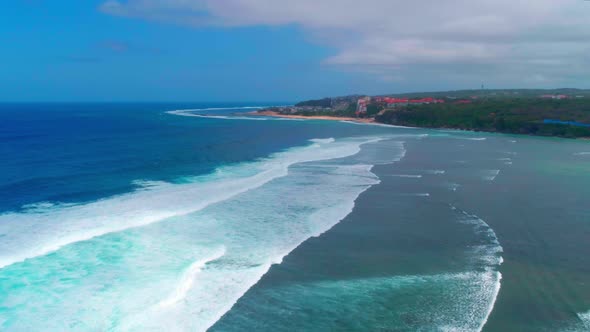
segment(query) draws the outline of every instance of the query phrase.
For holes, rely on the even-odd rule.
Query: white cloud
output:
[[[449,74],[448,79],[468,75],[467,68],[475,75],[492,75],[499,81],[547,84],[574,81],[583,73],[590,74],[590,3],[582,0],[415,0],[225,0],[137,0],[119,1],[109,0],[100,7],[102,11],[115,15],[134,17],[193,26],[213,25],[226,27],[298,25],[315,41],[335,48],[339,53],[324,60],[326,64],[347,67],[374,72],[377,65],[381,71],[392,71],[380,77],[407,77],[425,67],[434,72]]]

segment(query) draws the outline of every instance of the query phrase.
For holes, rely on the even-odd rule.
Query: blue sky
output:
[[[585,71],[566,69],[572,65],[587,68],[588,26],[576,23],[576,13],[589,7],[567,8],[571,11],[547,15],[553,8],[550,1],[536,0],[537,11],[512,9],[499,22],[519,22],[492,35],[488,32],[462,33],[487,24],[496,23],[497,16],[476,17],[464,23],[454,15],[435,12],[441,19],[431,31],[426,30],[428,18],[418,26],[395,26],[389,15],[379,16],[382,11],[358,10],[353,0],[298,1],[238,0],[141,0],[115,1],[15,0],[3,6],[3,18],[0,22],[0,37],[3,42],[0,58],[0,101],[294,101],[308,98],[355,93],[381,93],[441,89],[476,88],[483,82],[490,87],[588,87]],[[398,1],[370,0],[363,5],[386,8],[397,1],[391,9],[421,12]],[[547,36],[547,31],[554,31],[567,21],[568,28],[557,36]],[[569,41],[564,52],[548,51],[557,49],[556,45],[566,37]],[[590,11],[579,16],[586,21]],[[508,1],[497,0],[500,6]]]
[[[194,28],[179,25],[128,19],[104,14],[97,9],[101,1],[32,1],[15,1],[4,11],[0,29],[1,39],[5,41],[1,55],[3,67],[0,76],[0,99],[6,101],[207,101],[292,101],[304,98],[352,92],[362,88],[351,74],[322,66],[321,61],[332,52],[329,48],[309,43],[297,27],[250,27],[233,29],[208,27]]]

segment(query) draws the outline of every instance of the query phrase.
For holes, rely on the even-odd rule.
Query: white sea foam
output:
[[[312,139],[309,141],[316,143],[321,143],[325,144],[330,143],[332,143],[336,140],[333,138],[328,138],[324,139]]]
[[[392,177],[409,178],[422,178],[422,175],[418,175],[402,174],[392,174],[390,175],[385,175],[388,176]]]
[[[188,291],[184,301],[167,307],[165,311],[129,318],[124,325],[130,329],[145,330],[157,330],[165,325],[168,330],[204,330],[216,322],[267,272],[271,265],[280,263],[286,255],[309,237],[318,236],[335,225],[353,210],[355,199],[364,191],[380,181],[371,171],[372,165],[362,163],[367,157],[360,154],[337,163],[333,160],[326,160],[324,165],[318,162],[302,163],[292,166],[289,176],[274,180],[266,185],[199,212],[191,218],[199,220],[199,227],[212,227],[221,234],[209,233],[208,238],[222,237],[226,249],[225,254],[210,267],[199,272],[192,288]],[[402,153],[398,153],[391,161],[397,160]],[[391,142],[382,142],[378,144],[391,144]],[[174,231],[167,226],[167,231]]]
[[[425,172],[429,174],[440,175],[444,174],[447,172],[444,170],[426,170]]]
[[[590,311],[583,313],[579,313],[578,316],[582,322],[583,325],[589,330],[590,330]]]
[[[214,174],[194,178],[191,183],[171,185],[165,184],[142,188],[135,192],[82,205],[49,207],[34,214],[26,213],[8,213],[0,215],[0,235],[4,237],[0,245],[0,268],[34,257],[47,254],[69,244],[88,240],[101,235],[147,225],[175,216],[188,214],[202,209],[212,204],[226,200],[236,195],[261,186],[276,178],[287,175],[289,166],[297,163],[338,158],[349,156],[359,152],[361,144],[378,141],[380,138],[359,138],[336,143],[316,143],[311,146],[293,149],[260,161],[221,168]]]
[[[579,153],[574,153],[574,155],[579,156],[583,156],[590,155],[590,152],[577,152]]]
[[[485,273],[482,274],[488,285],[486,287],[490,292],[487,304],[481,309],[485,314],[484,318],[479,325],[477,331],[481,331],[487,322],[496,302],[500,289],[502,276],[498,269],[503,262],[502,254],[503,249],[495,232],[484,220],[475,215],[471,214],[450,204],[451,209],[460,213],[459,222],[473,226],[476,235],[481,237],[481,243],[472,247],[472,255],[477,265],[484,269]]]
[[[160,309],[166,308],[174,305],[186,298],[187,294],[192,287],[196,276],[198,275],[207,264],[220,258],[225,254],[225,248],[222,248],[216,253],[211,256],[197,261],[192,264],[186,271],[178,282],[177,286],[173,293],[166,299],[157,304],[157,308]]]
[[[187,112],[194,112],[211,111],[230,110],[251,109],[262,109],[268,107],[266,106],[239,106],[237,107],[226,107],[214,108],[216,107],[208,108],[183,109],[170,111],[166,112],[170,114],[181,115]]]
[[[487,181],[494,181],[499,174],[500,174],[500,170],[487,170],[483,171],[483,179]]]
[[[402,299],[408,298],[408,294],[418,294],[429,301],[418,301],[410,310],[401,303],[400,308],[412,319],[405,322],[403,330],[414,331],[449,331],[476,332],[481,330],[481,321],[486,318],[488,302],[497,291],[494,286],[497,282],[494,273],[475,271],[468,272],[415,275],[401,275],[381,277],[326,280],[293,284],[278,285],[263,294],[272,303],[280,303],[281,307],[277,309],[306,307],[313,302],[314,309],[324,314],[314,316],[313,321],[308,321],[306,313],[300,310],[289,311],[289,320],[296,322],[293,328],[304,331],[317,329],[324,330],[353,330],[366,331],[395,329],[395,326],[387,326],[385,322],[399,319],[399,312],[392,309],[391,304],[387,301],[380,301],[375,299],[395,298],[398,293]],[[258,316],[244,318],[246,322],[256,326]],[[346,316],[342,313],[352,313]]]
[[[448,188],[452,191],[457,191],[460,186],[460,184],[456,183],[448,183]]]
[[[236,107],[234,108],[215,108],[193,109],[180,110],[168,111],[165,113],[173,115],[189,117],[206,118],[226,120],[243,120],[262,121],[266,121],[270,120],[275,121],[303,121],[303,119],[289,118],[277,117],[273,117],[258,115],[247,116],[233,115],[202,114],[196,114],[194,113],[208,111],[228,110],[251,109],[261,109],[266,107]]]
[[[175,111],[169,111],[165,113],[174,115],[190,117],[205,118],[219,119],[228,120],[249,120],[260,121],[273,120],[276,118],[261,117],[255,116],[247,116],[227,115],[229,116],[223,115],[197,114],[194,114],[194,110],[179,110]]]
[[[485,137],[471,137],[460,135],[438,135],[441,136],[456,139],[462,140],[477,141],[484,141],[488,139]],[[456,134],[457,134],[457,132],[453,132]]]
[[[27,280],[27,288],[14,288],[5,302],[21,303],[5,315],[16,330],[39,330],[38,322],[46,330],[65,330],[81,322],[86,330],[141,331],[204,331],[218,320],[276,263],[309,237],[320,235],[335,225],[353,210],[356,197],[380,180],[371,171],[370,155],[389,147],[390,163],[404,156],[403,144],[371,137],[315,142],[310,146],[292,149],[260,161],[226,167],[211,175],[193,178],[186,184],[138,182],[145,187],[137,192],[83,205],[64,208],[51,206],[45,214],[14,213],[0,216],[0,230],[9,243],[0,243],[2,253],[12,250],[2,257],[5,268],[0,270],[5,284],[22,283],[21,274],[28,269],[27,276],[42,270],[43,277]],[[51,255],[43,255],[46,242],[56,248]],[[23,264],[8,266],[23,258],[37,257]],[[387,162],[382,157],[374,163]],[[59,276],[50,283],[45,280]]]

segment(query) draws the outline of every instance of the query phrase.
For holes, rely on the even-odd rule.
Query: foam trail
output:
[[[201,270],[184,300],[167,307],[163,312],[128,318],[124,326],[134,330],[156,330],[164,326],[172,330],[205,330],[214,324],[270,269],[271,265],[281,263],[284,257],[310,237],[321,235],[347,216],[354,209],[356,197],[373,185],[379,183],[379,179],[371,171],[373,165],[363,163],[367,157],[360,153],[345,160],[326,160],[323,165],[317,162],[296,164],[291,168],[289,176],[277,179],[266,185],[204,210],[198,213],[199,225],[203,227],[210,221],[213,228],[219,229],[226,248],[225,255],[218,259],[206,269]],[[398,153],[389,162],[399,160],[404,153]]]
[[[12,213],[0,214],[0,235],[4,238],[0,244],[0,268],[31,258],[48,254],[70,244],[89,240],[96,237],[111,233],[144,226],[176,216],[189,214],[253,189],[257,188],[273,180],[287,175],[289,166],[298,163],[334,159],[353,155],[359,152],[361,145],[382,140],[374,138],[359,138],[326,144],[315,143],[310,146],[292,149],[259,161],[220,168],[216,173],[193,178],[191,183],[183,184],[162,184],[115,197],[104,199],[84,205],[58,206],[44,210],[40,213]],[[35,238],[28,235],[35,234]]]
[[[452,138],[462,140],[479,141],[484,141],[488,139],[485,137],[468,137],[462,136],[450,135],[449,138]]]
[[[449,189],[453,191],[457,191],[460,186],[460,184],[456,183],[449,183],[448,186]]]
[[[590,311],[583,313],[579,313],[578,316],[579,318],[582,322],[585,327],[590,330]]]
[[[489,171],[485,171],[484,180],[489,181],[494,181],[499,174],[500,172],[500,170],[487,170]]]
[[[481,234],[486,241],[482,244],[474,247],[473,251],[479,263],[486,270],[484,275],[486,282],[493,283],[491,294],[492,298],[486,309],[484,318],[479,325],[478,331],[482,331],[488,320],[494,308],[501,286],[502,275],[498,270],[499,266],[503,263],[503,259],[501,255],[503,253],[503,249],[494,230],[482,219],[475,215],[471,214],[452,205],[450,205],[451,210],[460,212],[464,217],[460,219],[460,222],[473,226],[476,234]]]
[[[232,107],[210,108],[206,108],[188,109],[184,109],[169,111],[165,112],[169,114],[180,115],[184,115],[185,113],[192,112],[210,111],[225,110],[229,110],[250,109],[260,109],[267,108],[264,106],[244,106],[242,107]]]
[[[195,114],[188,111],[169,111],[165,113],[175,115],[188,117],[207,118],[217,119],[230,120],[249,120],[260,121],[273,120],[272,118],[248,116],[233,116],[217,115]]]
[[[333,138],[327,138],[325,139],[312,139],[309,141],[316,143],[321,143],[325,144],[332,143],[336,140]]]
[[[590,152],[577,152],[579,153],[574,153],[574,155],[579,156],[583,156],[590,155]]]
[[[197,261],[190,266],[179,281],[178,285],[173,294],[172,294],[166,299],[160,302],[156,307],[159,309],[166,308],[174,305],[186,298],[187,294],[192,287],[194,280],[196,276],[207,264],[220,258],[225,254],[225,247],[223,249],[211,256],[207,258]]]
[[[400,174],[393,174],[391,175],[385,175],[388,176],[392,177],[409,178],[422,178],[422,175],[416,175]]]
[[[304,121],[301,119],[285,118],[277,117],[255,116],[224,115],[204,114],[195,114],[195,112],[200,112],[214,110],[227,110],[250,109],[261,109],[265,107],[236,107],[234,108],[217,108],[195,109],[180,110],[168,111],[164,113],[173,115],[189,117],[206,118],[218,119],[227,120],[243,120],[262,121],[266,121],[270,120],[275,121]]]

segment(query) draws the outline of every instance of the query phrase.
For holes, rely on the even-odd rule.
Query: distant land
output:
[[[466,130],[574,138],[590,138],[590,89],[572,89],[502,89],[492,90],[486,89],[431,92],[421,92],[372,96],[364,95],[354,95],[303,101],[292,106],[267,108],[258,112],[263,115],[297,117],[315,117],[323,119],[341,119],[416,127],[461,129]]]

